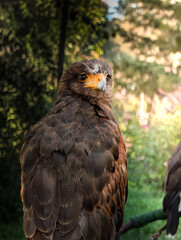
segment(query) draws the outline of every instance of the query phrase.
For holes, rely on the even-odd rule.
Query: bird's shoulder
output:
[[[22,165],[23,171],[27,172],[41,160],[50,159],[52,164],[52,159],[57,158],[64,159],[60,156],[68,156],[72,158],[79,158],[79,154],[86,163],[85,159],[93,159],[101,156],[105,159],[105,163],[108,159],[112,159],[111,154],[116,158],[118,154],[119,133],[115,122],[113,118],[111,109],[109,108],[96,105],[92,105],[89,101],[76,97],[67,96],[59,100],[44,118],[35,124],[30,131],[26,134],[20,157]]]

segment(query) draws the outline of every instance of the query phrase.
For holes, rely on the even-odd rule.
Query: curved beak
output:
[[[106,81],[105,77],[102,77],[101,81],[97,84],[97,88],[104,91],[105,93],[106,89]]]
[[[84,87],[87,87],[85,88],[89,87],[93,89],[97,89],[101,90],[105,92],[106,90],[106,76],[102,73],[98,73],[100,74],[87,74],[87,79],[84,81],[85,83]]]

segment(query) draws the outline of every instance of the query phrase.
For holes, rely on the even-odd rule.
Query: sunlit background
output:
[[[124,0],[103,0],[69,0],[67,10],[67,16],[65,20],[63,13],[66,0],[33,0],[29,1],[9,0],[0,0],[0,129],[0,239],[6,240],[24,239],[22,227],[22,207],[20,199],[20,175],[19,152],[21,148],[24,134],[32,125],[45,115],[52,105],[56,97],[57,84],[60,73],[62,56],[63,58],[63,69],[71,63],[86,58],[99,58],[109,63],[114,68],[114,94],[112,107],[127,145],[129,193],[125,214],[125,222],[138,215],[151,211],[162,208],[162,200],[164,196],[164,181],[166,174],[167,162],[173,150],[181,138],[181,1],[171,0],[130,1]],[[164,225],[166,221],[159,221],[135,230],[131,230],[120,238],[126,240],[147,240]],[[61,43],[62,34],[65,29],[65,46]],[[181,239],[181,225],[175,240]],[[62,21],[65,21],[66,28],[62,30]],[[165,231],[160,238],[165,240]]]

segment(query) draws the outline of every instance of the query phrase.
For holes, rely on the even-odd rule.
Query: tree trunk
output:
[[[62,8],[60,8],[61,13],[60,24],[60,30],[59,47],[58,65],[58,84],[63,73],[63,67],[65,52],[66,33],[68,19],[69,1],[70,0],[63,0],[63,4]],[[60,4],[62,0],[58,0],[59,2],[59,6],[62,5]]]

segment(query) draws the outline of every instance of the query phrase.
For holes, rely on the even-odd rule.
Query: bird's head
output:
[[[59,96],[62,94],[77,94],[85,97],[89,99],[93,99],[95,101],[99,101],[103,100],[105,102],[111,103],[112,93],[112,89],[113,81],[112,74],[112,69],[108,64],[104,62],[99,60],[94,59],[92,60],[83,60],[83,61],[72,64],[66,69],[60,81],[58,95]]]

